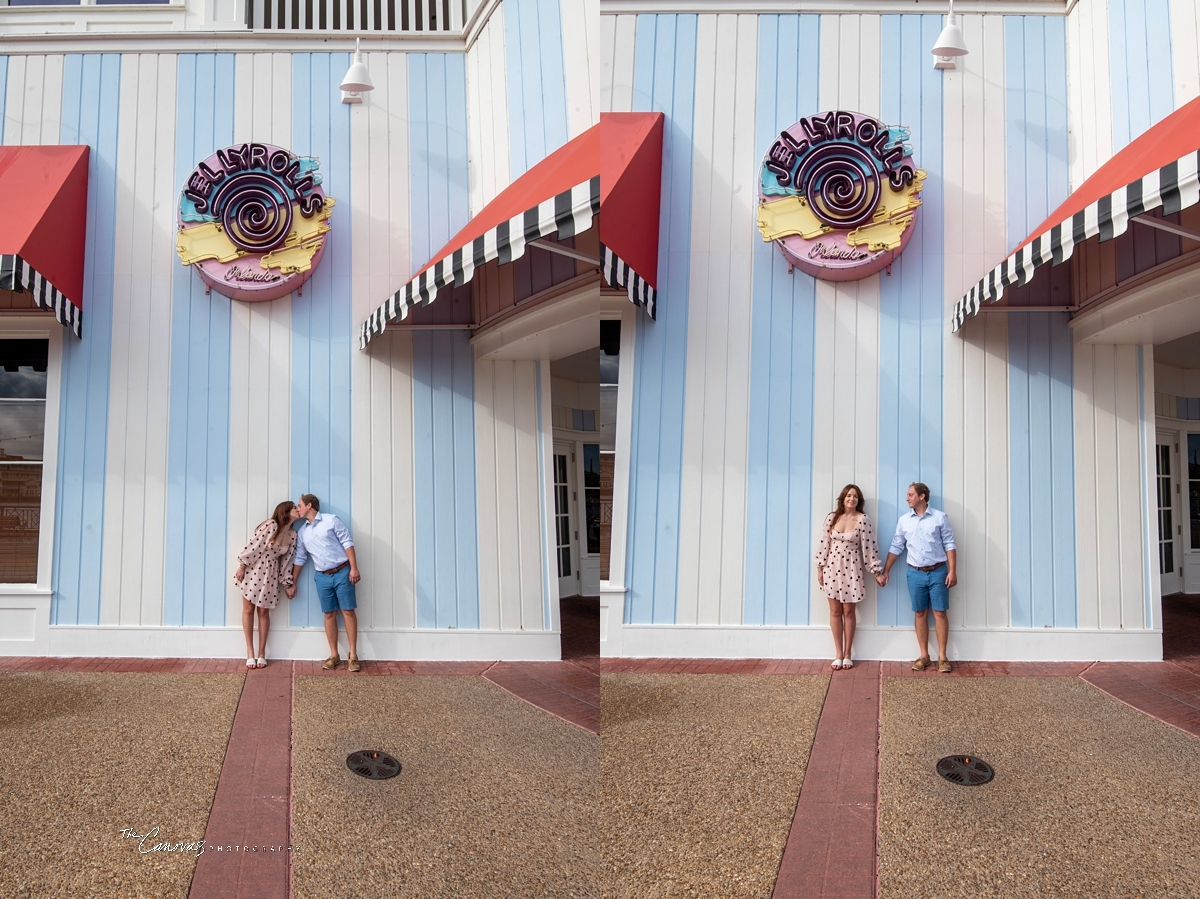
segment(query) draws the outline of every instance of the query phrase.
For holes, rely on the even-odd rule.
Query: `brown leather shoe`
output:
[[[323,670],[334,670],[340,665],[340,656],[334,655],[325,660],[322,666]]]
[[[348,661],[348,672],[359,672],[361,669],[361,665],[360,660],[356,657],[350,657]]]
[[[951,673],[952,669],[951,664],[948,659],[940,658],[938,664],[939,673]]]
[[[917,671],[922,671],[929,667],[932,663],[930,657],[921,657],[914,661],[912,666],[912,670]]]

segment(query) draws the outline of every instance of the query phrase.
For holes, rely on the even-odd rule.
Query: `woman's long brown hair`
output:
[[[837,505],[833,519],[828,527],[831,532],[840,518],[846,514],[845,502],[845,498],[849,491],[853,490],[857,493],[859,502],[858,503],[857,512],[865,514],[865,501],[862,490],[856,484],[847,484],[840,492],[837,499]]]
[[[286,501],[277,505],[270,519],[276,523],[277,529],[274,538],[274,542],[282,542],[287,530],[290,526],[290,514],[295,505],[292,501]]]

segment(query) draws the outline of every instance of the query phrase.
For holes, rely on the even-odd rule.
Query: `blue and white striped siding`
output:
[[[231,561],[248,541],[255,527],[268,516],[278,502],[296,498],[291,489],[291,330],[292,302],[286,300],[262,303],[233,303],[231,309],[229,471],[227,557]],[[254,141],[290,148],[292,140],[292,58],[288,53],[238,54],[235,62],[234,143]],[[238,621],[243,603],[239,587],[229,578],[226,582],[227,621]],[[272,615],[275,627],[289,626],[291,602],[282,604]],[[165,205],[173,225],[173,196]],[[344,203],[345,196],[334,197]]]
[[[466,331],[425,331],[413,333],[413,377],[416,606],[418,627],[479,627],[479,585],[476,491],[473,351]],[[469,220],[465,62],[460,55],[410,54],[408,74],[410,122],[409,140],[412,253],[412,268],[417,269]]]
[[[203,284],[190,269],[177,265],[174,269],[172,296],[167,488],[167,505],[163,624],[205,626],[226,624],[225,581],[230,576],[226,534],[228,491],[230,363],[230,299],[214,292],[206,296]],[[234,94],[234,56],[226,54],[181,54],[178,58],[176,115],[175,184],[182,184],[196,163],[233,140],[233,106],[225,101]]]
[[[1170,0],[1108,0],[1110,68],[1112,80],[1113,151],[1117,152],[1176,108],[1173,95],[1174,77],[1172,62]]]
[[[879,319],[881,275],[843,284],[815,281],[812,424],[811,506],[809,520],[809,540],[819,533],[833,500],[845,483],[856,483],[871,500],[867,508],[873,516],[877,513],[879,392]],[[879,116],[881,107],[881,17],[874,15],[823,16],[820,21],[820,66],[816,110],[835,109],[867,110]],[[810,566],[807,591],[812,625],[828,622],[828,602],[817,585]],[[876,614],[876,590],[870,585],[858,614],[865,623],[874,622]]]
[[[662,305],[656,322],[637,322],[633,423],[631,438],[630,520],[626,578],[628,597],[625,615],[628,623],[671,623],[675,622],[679,544],[684,385],[687,360],[688,309],[693,180],[692,175],[695,78],[697,69],[697,15],[650,15],[637,17],[631,104],[633,111],[661,111],[666,113],[660,237],[659,293],[672,301]]]
[[[568,109],[563,50],[563,15],[560,0],[504,0],[503,11],[505,32],[504,41],[507,60],[508,107],[510,140],[510,172],[512,181],[568,141]]]
[[[170,414],[169,358],[172,342],[171,288],[175,261],[177,55],[171,54],[126,54],[121,61],[116,211],[113,272],[112,331],[104,535],[121,535],[105,540],[101,576],[101,624],[158,625],[163,623],[164,551],[168,514],[168,421]]]
[[[808,624],[810,620],[809,586],[811,582],[811,473],[813,461],[813,415],[815,279],[798,272],[789,273],[787,263],[774,247],[758,239],[754,248],[750,389],[747,463],[745,624]],[[820,32],[818,16],[759,16],[758,88],[755,149],[763,154],[786,124],[797,121],[817,104]]]
[[[954,627],[1007,627],[1010,623],[1008,315],[980,315],[971,328],[944,334],[945,508],[956,530],[959,586],[950,613]],[[1008,252],[1006,217],[1006,143],[994,137],[1006,131],[1004,18],[1000,16],[966,16],[961,24],[972,53],[957,60],[957,69],[944,74],[945,314],[948,318],[955,302],[980,275]]]
[[[877,516],[885,543],[904,506],[907,484],[921,480],[931,488],[931,504],[938,508],[943,502],[943,420],[942,415],[943,335],[946,328],[943,297],[943,239],[944,229],[942,149],[942,76],[929,63],[929,51],[943,26],[940,16],[884,16],[881,25],[882,120],[909,126],[914,157],[928,174],[922,194],[923,205],[907,248],[880,283],[879,370],[879,462]],[[896,577],[878,592],[877,625],[901,625],[912,619],[904,578]]]
[[[1009,316],[1011,624],[1018,627],[1074,627],[1076,623],[1075,528],[1072,374],[1073,341],[1066,314],[1028,313]],[[1060,18],[1010,16],[1005,19],[1006,148],[1008,249],[1009,253],[1065,199],[1069,192],[1066,46],[1064,21]]]
[[[63,143],[90,145],[87,241],[85,255],[83,339],[62,341],[61,401],[52,612],[53,624],[99,624],[101,611],[101,563],[105,539],[104,524],[106,462],[113,309],[113,282],[121,64],[119,54],[66,56],[63,68],[60,139]],[[13,115],[12,103],[6,104],[6,116]]]
[[[508,92],[505,40],[504,7],[502,3],[493,13],[466,54],[470,156],[471,214],[476,214],[511,182],[509,139]]]
[[[350,379],[351,355],[357,351],[350,336],[355,326],[347,284],[351,283],[353,230],[348,203],[335,207],[321,264],[299,294],[291,297],[292,333],[291,493],[314,493],[321,501],[321,511],[338,515],[345,522],[352,522],[351,469],[351,426]],[[292,152],[302,156],[310,155],[320,159],[324,190],[336,199],[351,196],[350,141],[350,107],[340,103],[339,83],[350,61],[348,54],[294,54],[292,61]],[[323,620],[310,574],[305,572],[290,611],[293,626],[314,626]]]

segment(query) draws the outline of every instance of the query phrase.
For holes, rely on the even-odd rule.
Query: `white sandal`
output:
[[[841,659],[834,659],[831,664],[831,668],[834,670],[839,670],[843,667],[843,663]]]
[[[260,668],[259,669],[267,667],[267,662],[265,657],[258,657],[256,664],[256,668]]]
[[[256,667],[256,659],[253,657],[248,657],[246,661],[246,666],[248,669],[252,669]]]
[[[850,669],[854,667],[853,659],[847,658],[842,660],[842,669]]]

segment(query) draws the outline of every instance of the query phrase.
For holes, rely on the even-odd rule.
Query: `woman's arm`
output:
[[[830,549],[830,526],[834,513],[830,513],[825,520],[820,539],[814,557],[814,562],[817,568],[817,576],[818,584],[823,586],[823,568],[827,562]]]
[[[268,526],[274,524],[273,520],[257,526],[250,541],[237,556],[240,564],[234,579],[240,583],[244,576],[247,567],[256,563],[263,551],[267,548],[274,533],[273,529]]]
[[[873,573],[878,574],[882,572],[884,566],[879,557],[877,537],[873,523],[869,517],[864,514],[860,526],[861,530],[860,537],[860,549],[864,568]]]

